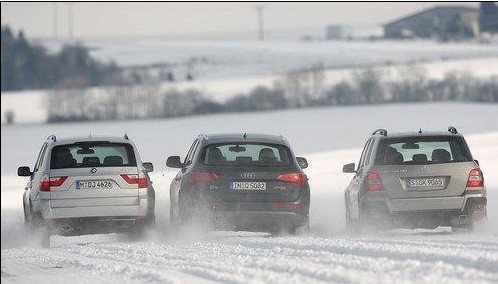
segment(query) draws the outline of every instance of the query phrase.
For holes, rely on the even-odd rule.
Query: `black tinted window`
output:
[[[203,152],[202,159],[203,163],[209,165],[234,166],[270,166],[289,165],[290,161],[290,152],[288,148],[282,145],[272,144],[248,143],[226,143],[222,144],[215,144],[206,146]]]
[[[51,169],[72,168],[95,167],[108,167],[131,166],[136,166],[136,162],[132,146],[128,144],[114,143],[80,143],[74,144],[57,146],[52,149],[51,162]]]
[[[471,160],[471,156],[463,140],[459,137],[410,137],[408,138],[388,139],[381,142],[376,159],[376,164],[387,165],[395,165],[412,164],[417,165],[434,164],[438,164],[456,162],[465,162]]]

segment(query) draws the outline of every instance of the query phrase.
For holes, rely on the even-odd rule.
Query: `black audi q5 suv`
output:
[[[307,167],[306,158],[295,157],[288,142],[281,135],[242,134],[201,134],[195,140],[183,161],[177,156],[170,156],[167,161],[167,166],[181,169],[170,184],[170,221],[172,226],[179,225],[195,221],[211,225],[213,229],[224,230],[268,231],[273,233],[286,232],[293,234],[300,228],[307,229],[309,222],[310,190],[307,177],[302,169]]]

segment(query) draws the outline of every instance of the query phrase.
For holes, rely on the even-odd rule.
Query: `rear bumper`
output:
[[[462,226],[470,224],[475,220],[482,219],[486,214],[485,207],[487,204],[487,198],[478,194],[476,195],[469,195],[460,197],[442,198],[419,198],[411,200],[367,200],[363,206],[364,209],[362,218],[370,223],[377,224],[406,225],[410,227],[422,227],[433,228],[439,226]],[[477,206],[485,206],[480,208],[485,210],[476,211]]]
[[[387,208],[388,212],[392,214],[418,212],[445,211],[464,211],[465,207],[469,200],[482,200],[479,202],[485,202],[486,198],[485,191],[466,193],[460,196],[438,197],[412,198],[398,198],[394,199],[387,196],[387,192],[383,191],[375,191],[373,192],[367,192],[363,199],[361,201],[362,204],[370,205],[377,207]]]
[[[276,227],[298,227],[307,223],[309,216],[309,205],[300,203],[276,202],[232,202],[225,203],[221,206],[210,206],[209,211],[213,226],[218,229],[251,230],[270,230]],[[290,208],[287,206],[296,206],[300,208]]]
[[[252,230],[269,230],[276,227],[298,227],[308,223],[308,216],[292,212],[276,212],[254,211],[240,211],[238,212],[217,212],[213,213],[212,218],[213,225],[218,229]]]
[[[463,208],[466,201],[465,197],[457,196],[459,197],[447,197],[425,198],[398,199],[387,199],[386,202],[388,209],[390,213],[398,213],[418,211],[445,210],[459,210]]]
[[[117,233],[128,232],[142,227],[139,227],[145,224],[145,217],[129,216],[112,216],[110,217],[95,217],[73,218],[64,218],[47,220],[47,224],[53,234],[56,234],[66,236],[71,236],[89,234],[96,234]]]
[[[112,205],[77,206],[77,202],[66,207],[54,207],[51,200],[38,200],[33,203],[33,211],[41,213],[44,220],[60,219],[75,218],[98,217],[107,217],[111,216],[115,217],[126,216],[146,216],[149,204],[149,200],[146,198],[139,198],[136,205],[118,205],[120,204]]]

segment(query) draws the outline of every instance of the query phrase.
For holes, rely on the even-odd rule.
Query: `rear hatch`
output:
[[[376,167],[384,187],[388,194],[388,198],[410,198],[433,197],[441,197],[460,196],[464,193],[470,170],[474,168],[474,163],[470,162],[463,162],[461,163],[456,163],[440,165],[414,165],[392,166],[380,166]]]
[[[384,188],[390,199],[436,197],[448,197],[461,196],[465,190],[470,171],[476,166],[472,158],[465,142],[461,136],[414,136],[410,137],[386,139],[380,143],[376,158],[376,165],[373,169],[379,176]]]
[[[211,176],[210,180],[203,186],[209,190],[211,200],[229,202],[274,202],[283,201],[288,202],[297,200],[304,189],[306,182],[306,177],[296,165],[289,149],[285,145],[262,143],[229,143],[209,145],[204,150],[201,163],[197,170],[190,174],[188,182],[196,182],[196,175],[202,175],[206,173]]]
[[[51,160],[50,183],[51,206],[55,208],[60,207],[114,206],[121,206],[138,205],[139,201],[138,196],[139,192],[138,181],[139,174],[132,146],[128,144],[101,142],[91,142],[57,146],[53,148]]]
[[[294,178],[292,177],[294,170],[290,167],[282,168],[267,168],[263,169],[259,168],[255,169],[251,168],[222,168],[210,169],[218,178],[209,183],[208,186],[212,200],[230,202],[255,202],[294,201],[298,199],[302,190],[303,185],[297,177],[294,177],[296,182],[288,180]]]

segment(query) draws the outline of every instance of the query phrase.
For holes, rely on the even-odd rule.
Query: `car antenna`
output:
[[[246,139],[247,139],[247,133],[244,133],[243,138]]]
[[[422,130],[423,129],[419,128],[419,132],[417,133],[422,134]]]

